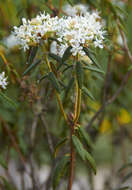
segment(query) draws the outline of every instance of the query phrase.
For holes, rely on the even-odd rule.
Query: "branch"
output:
[[[132,56],[128,46],[126,38],[124,33],[121,29],[119,25],[119,30],[124,44],[124,48],[129,58],[129,59],[131,62],[132,64]]]
[[[46,121],[43,115],[44,114],[41,114],[41,118],[43,125],[44,128],[46,133],[47,139],[49,146],[50,151],[53,156],[54,150],[52,139],[50,133],[49,133]]]

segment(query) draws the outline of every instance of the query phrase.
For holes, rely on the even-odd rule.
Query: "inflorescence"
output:
[[[22,25],[19,27],[14,26],[14,32],[13,32],[17,39],[21,47],[26,51],[31,46],[35,46],[41,43],[42,42],[46,43],[46,41],[49,37],[53,37],[57,39],[60,43],[54,43],[54,48],[56,49],[55,53],[61,56],[62,56],[66,48],[70,46],[72,47],[71,50],[73,56],[79,55],[84,56],[85,52],[83,51],[83,47],[88,47],[92,46],[96,47],[103,48],[104,35],[105,35],[104,25],[97,11],[96,13],[95,11],[91,13],[87,11],[87,8],[82,7],[82,9],[80,9],[80,12],[76,11],[74,16],[65,16],[60,18],[56,16],[57,17],[52,17],[44,12],[43,14],[41,13],[34,18],[30,20],[26,20],[24,17],[22,20]]]

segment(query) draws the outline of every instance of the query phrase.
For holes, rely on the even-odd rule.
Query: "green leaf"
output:
[[[83,83],[83,68],[81,63],[79,62],[77,62],[76,65],[76,73],[78,84],[80,89],[82,89]]]
[[[18,104],[6,95],[2,92],[0,90],[0,98],[2,101],[6,101],[4,102],[6,103],[13,108],[15,108],[15,110],[18,106]]]
[[[73,68],[73,65],[69,65],[61,72],[63,73],[72,68]]]
[[[94,64],[99,68],[101,68],[101,67],[96,58],[95,57],[95,56],[91,50],[85,47],[83,47],[83,49],[86,54],[90,59],[93,63]]]
[[[73,6],[73,4],[71,0],[67,0],[68,3],[72,6]]]
[[[47,74],[43,76],[38,80],[38,83],[42,81],[43,80],[48,77],[48,74]]]
[[[82,88],[82,92],[84,92],[90,99],[95,100],[94,96],[92,94],[87,88],[83,86]]]
[[[84,148],[83,147],[82,143],[80,141],[77,136],[73,135],[72,136],[72,140],[75,147],[79,155],[82,159],[84,162],[86,158],[86,156],[85,152],[86,152]]]
[[[56,166],[53,176],[53,190],[57,190],[56,189],[59,184],[61,177],[63,177],[66,169],[67,169],[67,165],[69,164],[69,156],[67,156],[65,155],[59,162]]]
[[[62,58],[59,56],[55,54],[51,53],[49,53],[49,57],[50,57],[59,63],[62,64]]]
[[[87,160],[94,172],[96,175],[96,165],[94,160],[90,154],[91,153],[89,153],[84,149],[82,144],[78,138],[77,136],[73,135],[72,136],[72,140],[75,147],[77,151],[77,152],[84,162],[85,161]]]
[[[42,61],[40,60],[37,61],[33,63],[24,71],[23,76],[27,74],[29,72]]]
[[[31,64],[33,61],[35,57],[38,50],[38,49],[37,45],[36,47],[32,47],[30,52],[28,60],[28,64]]]
[[[103,70],[96,68],[92,66],[84,66],[83,68],[91,71],[96,72],[103,74],[105,74],[105,72]]]
[[[84,128],[84,127],[79,126],[78,129],[80,133],[87,145],[88,146],[92,148],[93,148],[93,144],[90,137],[88,133]]]
[[[60,92],[60,86],[58,81],[56,77],[53,72],[50,72],[48,76],[49,79],[52,85],[56,90],[59,94]]]
[[[65,51],[62,58],[62,62],[64,62],[70,57],[72,53],[71,52],[72,47],[70,45]]]
[[[114,6],[116,10],[117,8],[117,12],[118,11],[126,16],[128,16],[128,13],[123,9],[119,6],[115,5]]]
[[[68,94],[70,90],[71,90],[74,83],[74,77],[73,77],[70,79],[65,92],[65,93],[66,98]]]
[[[61,139],[57,144],[55,148],[54,152],[55,158],[59,150],[66,142],[68,140],[66,136],[65,138]]]
[[[94,172],[96,175],[96,165],[95,161],[92,156],[91,156],[89,152],[85,151],[85,156],[87,160]]]

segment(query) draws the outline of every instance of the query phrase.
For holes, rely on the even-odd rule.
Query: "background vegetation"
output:
[[[30,176],[31,184],[31,189],[50,189],[52,182],[51,178],[57,161],[67,151],[68,147],[57,149],[58,153],[56,159],[54,156],[54,151],[57,144],[60,140],[69,135],[69,132],[57,106],[53,91],[48,80],[43,80],[39,84],[40,74],[45,76],[46,70],[45,64],[41,64],[37,67],[33,68],[30,73],[22,76],[27,67],[27,62],[29,59],[30,51],[26,53],[16,47],[10,48],[7,43],[6,39],[11,33],[13,26],[20,26],[22,17],[32,18],[40,12],[46,11],[54,15],[61,2],[57,0],[52,0],[53,6],[53,10],[49,1],[39,0],[0,0],[0,72],[5,71],[8,76],[9,83],[6,91],[0,93],[0,162],[1,168],[0,185],[1,189],[10,190],[18,189],[14,175],[12,178],[10,167],[11,162],[15,163],[15,167],[20,176],[21,189],[27,189],[24,176],[26,175]],[[97,8],[106,23],[106,28],[108,32],[108,39],[106,48],[102,50],[97,50],[96,57],[98,62],[106,73],[105,77],[89,71],[86,74],[84,82],[94,97],[94,100],[84,95],[82,101],[80,121],[90,135],[94,145],[92,153],[97,165],[97,171],[108,170],[108,175],[104,175],[104,189],[114,190],[115,189],[132,189],[132,184],[128,183],[132,175],[132,151],[131,147],[132,139],[132,88],[131,86],[132,82],[131,71],[132,57],[130,53],[132,50],[132,0],[116,0],[112,2],[109,0],[96,0],[68,1],[64,0],[63,5],[68,3],[72,4],[83,3],[87,4],[92,9]],[[79,157],[76,167],[75,181],[77,181],[79,174],[84,176],[89,179],[89,189],[94,190],[98,189],[95,184],[95,178],[88,167],[85,167]],[[72,99],[70,94],[72,93],[72,86],[69,86],[68,93],[63,95],[63,101],[65,110],[70,114],[70,109],[72,106]],[[50,172],[48,178],[40,184],[36,171],[40,170],[44,166],[49,166]],[[37,61],[41,55],[39,51],[35,58]],[[64,77],[65,84],[68,84],[68,77]],[[66,189],[64,179],[63,184],[62,189]],[[47,172],[46,168],[43,172]],[[70,71],[68,75],[70,78]]]

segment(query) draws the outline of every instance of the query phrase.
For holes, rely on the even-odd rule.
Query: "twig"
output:
[[[124,44],[124,48],[127,53],[128,56],[132,64],[132,56],[127,44],[127,41],[124,33],[121,29],[119,25],[119,30]]]
[[[113,53],[110,52],[108,59],[107,72],[106,73],[104,85],[103,91],[103,95],[102,106],[107,100],[108,94],[110,83],[110,79],[111,69],[111,65],[112,55],[111,54]],[[102,114],[99,120],[98,125],[99,126],[100,126],[104,118],[104,112],[102,112]]]
[[[76,125],[76,124],[78,121],[80,115],[81,99],[81,89],[79,88],[77,78],[76,79],[76,97],[75,102],[74,115],[73,124],[71,125],[70,136],[70,150],[71,148],[70,153],[70,172],[68,184],[68,190],[71,190],[72,188],[73,181],[74,177],[74,167],[75,157],[75,153],[74,146],[72,140],[72,135],[74,135],[74,129]]]
[[[59,16],[62,11],[63,0],[60,0],[59,3],[59,12],[58,14]]]
[[[33,153],[34,145],[35,143],[34,142],[35,138],[35,134],[37,133],[35,133],[38,121],[39,116],[40,115],[36,114],[33,121],[31,129],[31,134],[30,138],[31,150],[29,154],[29,160],[30,168],[31,170],[30,175],[32,182],[33,190],[38,190],[39,189],[39,185],[38,184],[35,176],[35,172],[33,162]],[[40,101],[36,102],[39,103],[39,102]]]
[[[33,148],[34,144],[35,134],[38,121],[39,116],[40,115],[36,114],[32,124],[31,131],[31,137],[30,135],[31,141],[31,145]]]
[[[9,129],[8,125],[3,121],[3,124],[5,125],[3,125],[5,129],[7,132],[7,133],[9,136],[14,147],[20,158],[20,159],[24,166],[25,168],[25,159],[22,154],[18,146],[18,144],[17,144],[15,139],[12,133]]]
[[[48,142],[50,151],[53,156],[54,150],[52,139],[50,133],[49,133],[46,121],[43,115],[44,114],[41,114],[41,118],[43,125],[43,126],[45,130]]]

